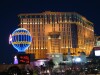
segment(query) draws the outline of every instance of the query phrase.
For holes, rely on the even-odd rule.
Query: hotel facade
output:
[[[36,60],[37,59],[46,58],[48,53],[49,54],[61,53],[65,55],[69,53],[68,52],[69,49],[72,56],[77,55],[75,56],[79,55],[79,53],[83,51],[87,54],[85,55],[89,55],[94,45],[94,27],[93,23],[86,19],[86,18],[75,12],[53,12],[47,11],[45,12],[40,13],[36,13],[20,14],[18,15],[20,22],[19,26],[23,28],[25,28],[30,31],[32,37],[32,41],[31,45],[26,51],[26,53],[33,54],[34,52]]]

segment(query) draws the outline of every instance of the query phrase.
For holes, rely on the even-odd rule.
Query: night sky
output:
[[[17,53],[17,49],[16,51],[12,46],[13,45],[9,45],[9,34],[11,34],[17,27],[18,29],[18,25],[19,23],[18,16],[16,15],[23,13],[40,13],[46,11],[50,11],[67,12],[76,12],[84,16],[89,20],[94,23],[94,26],[95,34],[100,35],[100,28],[99,30],[100,26],[100,4],[99,0],[3,0],[1,1],[0,2],[0,63],[4,63],[3,62],[7,63],[11,63],[14,55]]]

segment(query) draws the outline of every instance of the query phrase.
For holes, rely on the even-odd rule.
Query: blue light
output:
[[[25,51],[30,45],[32,41],[32,38],[29,31],[24,28],[19,28],[15,30],[12,34],[12,44],[14,48],[18,50],[18,52],[25,52]]]

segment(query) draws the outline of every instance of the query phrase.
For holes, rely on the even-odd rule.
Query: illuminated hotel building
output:
[[[41,58],[46,58],[46,55],[49,53],[58,53],[67,54],[69,49],[72,55],[79,55],[79,52],[83,52],[82,51],[86,52],[86,55],[89,55],[94,45],[94,30],[93,23],[87,20],[86,18],[75,12],[55,12],[45,11],[47,12],[39,13],[33,13],[23,14],[19,14],[18,16],[20,20],[20,22],[19,26],[23,28],[25,28],[30,31],[31,35],[33,39],[31,46],[26,51],[26,53],[34,53],[36,58],[38,59]]]

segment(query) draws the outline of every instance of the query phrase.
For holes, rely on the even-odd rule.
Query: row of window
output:
[[[35,31],[41,32],[41,31],[45,32],[45,27],[43,28],[44,27],[40,28],[41,27],[37,28],[36,29],[35,24],[33,28],[32,27],[32,32],[37,32]],[[63,28],[65,27],[61,28],[59,26],[59,31],[71,31],[70,27],[69,27]],[[31,27],[30,26],[32,25],[27,25],[27,28],[30,32]],[[56,29],[56,27],[52,27],[52,31],[55,31]],[[22,25],[22,27],[23,27],[23,26]]]
[[[74,22],[79,22],[83,24],[85,24],[79,21],[77,21],[73,20],[75,21],[69,20],[63,20],[65,21],[59,20],[60,21],[55,20],[51,20],[47,19],[49,20],[46,19],[41,21],[40,20],[34,21],[25,21],[27,23],[25,23],[24,22],[23,20],[22,22],[21,20],[21,24],[25,24],[28,23],[26,24],[56,24],[61,23]]]
[[[47,15],[46,14],[44,15],[32,15],[24,16],[20,16],[20,18],[27,18],[27,19],[31,18],[35,19],[33,18],[37,19],[42,18],[47,19],[48,23],[51,19],[53,22],[56,18],[57,22],[61,20],[63,21],[66,20],[73,20],[71,21],[78,20],[83,21],[81,17],[81,16],[74,14],[67,15],[66,13],[64,14],[58,15],[54,14],[56,15],[49,15],[51,14]]]
[[[61,13],[57,14],[56,13],[54,14],[48,14],[36,15],[21,15],[18,17],[23,18],[41,18],[48,17],[53,18],[51,17],[57,18],[57,17],[70,18],[81,18],[81,16],[77,14],[71,13],[70,14],[64,13],[65,14]]]

